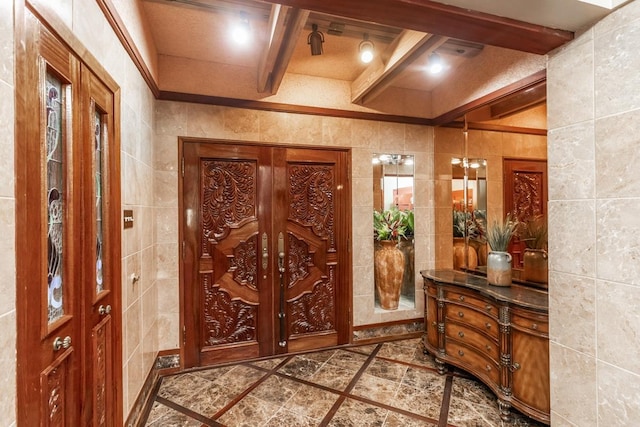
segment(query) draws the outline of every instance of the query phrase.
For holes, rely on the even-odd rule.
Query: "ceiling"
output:
[[[240,70],[256,77],[252,82],[257,97],[277,94],[281,83],[287,74],[347,82],[351,87],[351,104],[365,105],[386,91],[395,88],[429,93],[456,82],[456,77],[476,56],[500,50],[500,55],[541,55],[570,40],[574,33],[600,19],[610,12],[610,8],[578,0],[537,0],[533,9],[530,0],[453,0],[438,2],[422,1],[419,6],[408,0],[371,0],[367,2],[296,0],[285,0],[282,6],[272,2],[248,0],[140,0],[158,56],[171,63],[210,63],[220,69]],[[254,39],[250,45],[243,48],[233,44],[228,35],[231,24],[239,20],[241,14],[248,18]],[[545,101],[544,85],[506,106],[512,112],[518,110],[517,104],[526,107]],[[368,65],[360,62],[356,53],[365,33],[375,45],[376,59]],[[307,40],[313,23],[324,36],[323,55],[312,56]],[[424,72],[432,52],[438,52],[446,65],[445,71],[435,77]],[[247,92],[239,92],[236,98],[247,99]],[[163,90],[162,72],[157,85]],[[486,110],[477,117],[493,115]],[[502,115],[508,114],[504,108],[498,108]]]

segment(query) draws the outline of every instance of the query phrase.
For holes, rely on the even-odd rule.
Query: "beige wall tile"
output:
[[[13,95],[14,89],[0,79],[0,99],[9,100],[0,102],[0,129],[4,130],[0,136],[0,183],[3,183],[0,187],[0,197],[13,197],[15,184],[14,169],[14,126],[15,119],[14,112]]]
[[[553,362],[550,370],[552,411],[566,420],[578,426],[595,426],[597,415],[597,395],[596,360],[591,357],[551,342],[550,347],[550,357]]]
[[[640,189],[636,182],[637,170],[636,166],[640,160],[640,152],[637,148],[640,143],[640,136],[632,130],[637,127],[640,116],[640,109],[622,114],[610,116],[597,120],[595,124],[595,149],[597,193],[597,198],[623,198],[640,196]]]
[[[597,354],[600,361],[613,365],[640,376],[640,361],[637,356],[640,352],[640,340],[634,338],[640,335],[640,314],[638,310],[640,303],[640,287],[610,282],[598,281],[596,301],[597,311]]]
[[[0,298],[0,316],[15,310],[16,296],[15,246],[15,200],[7,198],[0,198],[0,236],[3,236],[0,240],[0,276],[3,278],[0,281],[0,294],[3,298]]]
[[[548,176],[549,200],[586,199],[595,197],[596,183],[594,126],[592,120],[550,131],[548,136],[549,140],[548,161]]]
[[[0,346],[0,363],[3,368],[3,373],[0,377],[0,387],[3,391],[0,396],[0,409],[2,416],[2,422],[8,425],[15,421],[16,413],[16,396],[15,392],[16,388],[16,312],[12,311],[0,316]]]
[[[596,253],[596,238],[595,207],[593,201],[569,200],[571,201],[552,201],[548,202],[549,266],[550,270],[591,277],[595,277]]]
[[[595,35],[595,45],[594,52],[596,96],[595,101],[595,110],[596,118],[612,115],[638,108],[640,101],[640,94],[637,90],[637,71],[640,67],[640,57],[637,53],[637,47],[640,42],[640,23],[637,19],[624,26],[618,27],[609,32],[603,33],[599,30]]]
[[[640,419],[640,376],[636,374],[631,374],[617,367],[607,363],[599,362],[597,368],[598,394],[598,426],[624,427],[636,425]]]
[[[640,204],[640,198],[630,199],[603,199],[597,201],[597,236],[597,266],[598,278],[636,285],[640,285],[640,264],[638,260],[640,256],[640,235],[638,231],[640,227],[640,218],[638,211]]]
[[[136,252],[131,255],[124,258],[122,272],[122,293],[123,297],[122,301],[122,305],[125,310],[129,308],[137,301],[138,301],[141,295],[142,284],[141,283],[142,279],[134,283],[132,279],[132,275],[136,275],[140,276],[141,268],[141,259],[140,252]]]
[[[549,305],[550,339],[558,344],[595,357],[596,349],[596,283],[595,279],[557,272],[550,277],[549,288]],[[571,304],[566,303],[570,300]]]
[[[141,319],[142,309],[140,299],[137,299],[133,304],[124,311],[124,322],[123,326],[126,332],[123,341],[123,353],[124,355],[123,360],[128,360],[133,356],[135,351],[138,350],[141,343]],[[130,370],[128,370],[130,374],[134,373]]]
[[[594,119],[594,97],[593,42],[585,42],[575,46],[571,49],[549,58],[547,76],[547,92],[552,95],[547,98],[548,126],[551,131],[571,124]]]

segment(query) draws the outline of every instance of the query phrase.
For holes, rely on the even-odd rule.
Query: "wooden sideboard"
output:
[[[425,334],[423,340],[425,351],[434,355],[441,374],[446,372],[446,364],[453,365],[472,374],[487,385],[496,395],[501,416],[505,421],[509,419],[511,406],[542,423],[550,424],[549,348],[548,327],[548,291],[514,284],[509,287],[498,287],[487,284],[486,278],[452,270],[426,270],[421,272],[424,279],[425,303]]]

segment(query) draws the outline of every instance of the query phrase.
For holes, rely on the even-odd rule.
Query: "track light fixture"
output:
[[[359,52],[360,60],[364,63],[370,63],[374,56],[374,44],[369,39],[369,35],[365,33],[363,37],[363,41],[359,45]]]
[[[323,53],[323,49],[324,37],[323,33],[318,31],[318,28],[317,24],[312,24],[312,32],[308,36],[308,43],[311,49],[311,55],[315,56],[316,55],[320,55]]]

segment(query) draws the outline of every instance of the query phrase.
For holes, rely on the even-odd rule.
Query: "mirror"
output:
[[[415,309],[414,229],[414,155],[380,153],[373,155],[372,162],[373,169],[374,243],[375,304],[377,310]]]
[[[452,162],[452,195],[453,229],[453,269],[472,269],[486,265],[487,249],[485,235],[487,220],[487,178],[486,169],[487,163],[485,159],[477,159],[459,158],[453,157]]]

